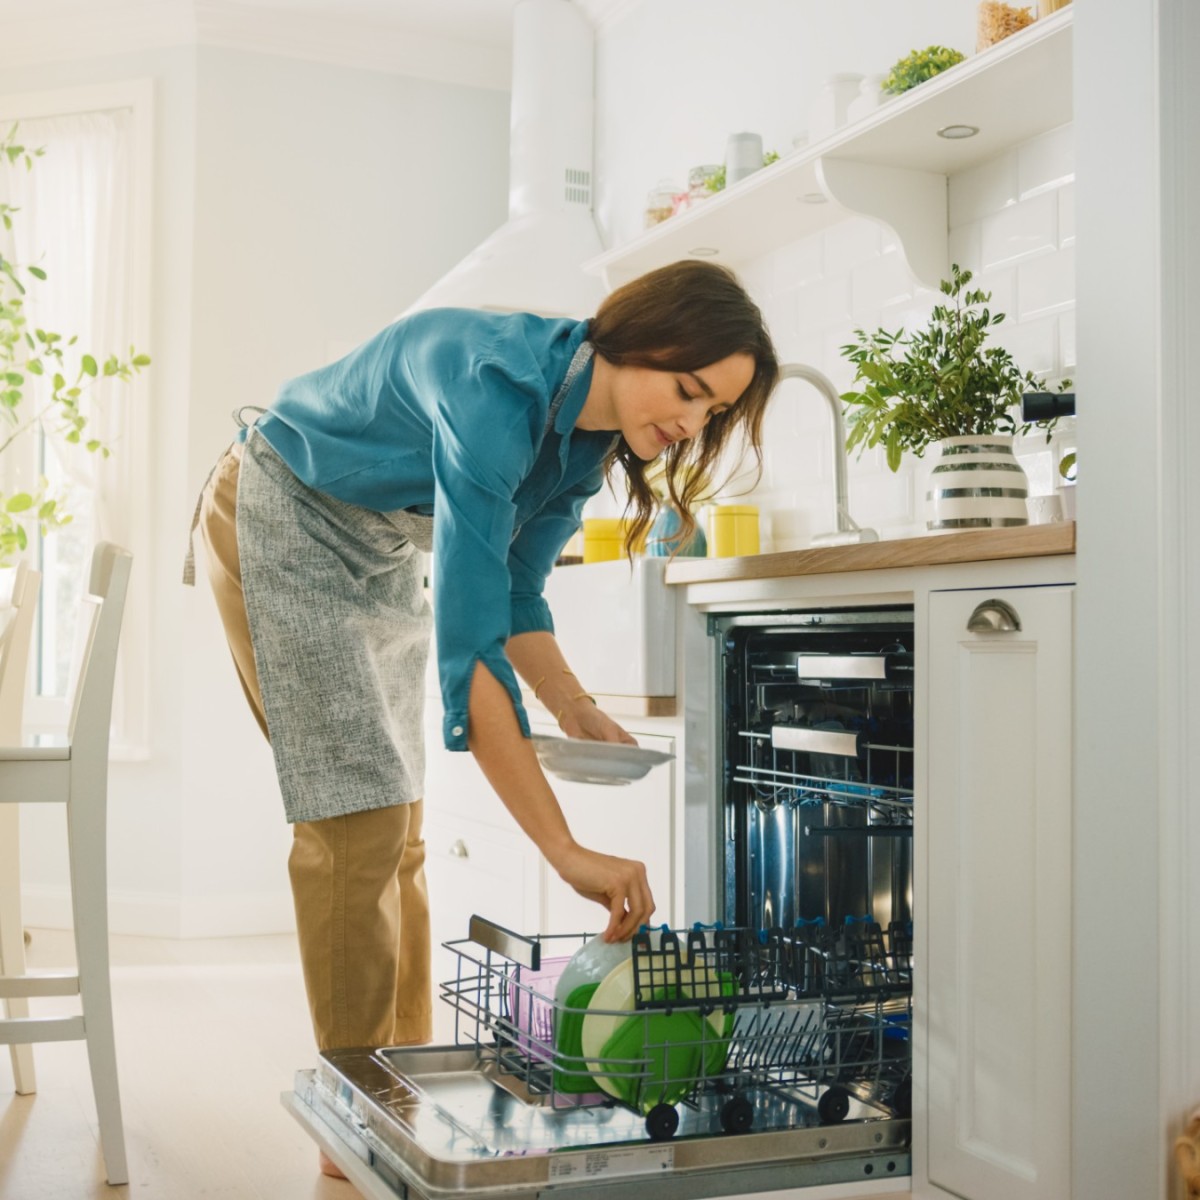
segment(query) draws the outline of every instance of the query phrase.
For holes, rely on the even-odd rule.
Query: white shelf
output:
[[[876,219],[896,233],[912,272],[931,288],[948,274],[946,177],[994,157],[1013,146],[1072,120],[1072,7],[1067,7],[880,107],[870,115],[748,177],[694,209],[667,220],[631,242],[588,261],[583,267],[614,288],[652,269],[686,257],[706,256],[735,268],[749,260],[856,214]],[[957,141],[939,137],[936,130],[955,124],[977,126],[979,134]]]

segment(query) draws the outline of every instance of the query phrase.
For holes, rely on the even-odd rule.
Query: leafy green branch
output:
[[[84,400],[95,385],[108,379],[126,384],[151,363],[150,357],[131,346],[126,355],[109,354],[100,358],[76,349],[78,338],[30,325],[25,304],[29,286],[47,282],[47,272],[39,265],[14,263],[0,254],[0,456],[24,436],[40,431],[49,441],[107,458],[111,450],[89,432]],[[72,521],[62,496],[52,495],[44,478],[35,489],[0,494],[0,567],[8,564],[27,547],[31,528],[46,534]],[[0,161],[11,170],[21,164],[29,171],[46,148],[29,149],[17,140],[17,124],[0,141]],[[0,201],[0,222],[11,233],[19,207]]]

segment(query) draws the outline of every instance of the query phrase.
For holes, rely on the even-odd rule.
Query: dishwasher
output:
[[[911,1130],[913,674],[912,609],[709,616],[720,733],[711,809],[722,843],[717,920],[680,929],[644,928],[631,942],[629,1005],[609,1009],[581,993],[560,994],[559,978],[586,935],[526,935],[475,916],[461,939],[448,943],[456,973],[437,988],[456,1018],[454,1045],[330,1050],[297,1076],[283,1103],[370,1199],[617,1200],[652,1186],[661,1200],[691,1200],[841,1183],[874,1184],[909,1175]]]

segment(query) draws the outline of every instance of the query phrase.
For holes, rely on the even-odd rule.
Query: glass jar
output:
[[[712,197],[724,184],[724,166],[719,164],[697,165],[690,169],[688,177],[688,196],[689,204],[694,204]]]
[[[676,207],[676,198],[679,190],[671,180],[660,180],[647,196],[644,218],[644,228],[650,228],[672,216]]]

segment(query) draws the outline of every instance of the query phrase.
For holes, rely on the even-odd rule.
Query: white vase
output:
[[[996,434],[953,437],[938,442],[939,458],[929,476],[927,529],[934,533],[983,528],[998,528],[1028,524],[1028,479],[1013,451],[1013,436]]]

